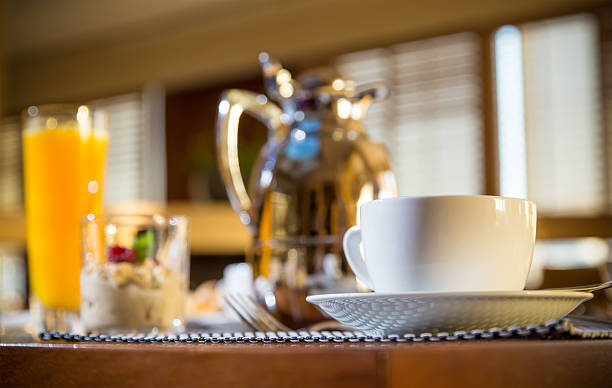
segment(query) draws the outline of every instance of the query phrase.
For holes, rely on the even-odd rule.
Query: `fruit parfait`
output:
[[[138,215],[114,216],[102,219],[90,215],[83,219],[82,227],[83,263],[80,279],[81,297],[81,321],[86,331],[108,331],[180,331],[184,324],[184,312],[189,274],[189,251],[187,218],[180,216],[142,216]]]

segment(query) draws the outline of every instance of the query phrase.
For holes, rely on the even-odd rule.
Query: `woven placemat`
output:
[[[55,332],[40,332],[40,339],[46,341],[60,340],[74,342],[110,342],[133,343],[244,343],[323,342],[401,342],[446,341],[485,339],[531,338],[542,339],[585,339],[612,338],[612,322],[584,317],[569,317],[542,325],[523,327],[513,327],[501,329],[496,328],[485,330],[459,331],[451,333],[430,333],[391,335],[387,336],[369,336],[357,331],[300,331],[278,332],[193,332],[177,334],[143,333],[128,333],[124,334],[106,333],[94,333],[82,334]]]

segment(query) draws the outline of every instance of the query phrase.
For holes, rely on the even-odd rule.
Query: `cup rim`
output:
[[[21,114],[22,120],[33,119],[39,117],[43,117],[64,114],[76,114],[81,107],[84,107],[88,109],[88,116],[96,112],[102,112],[106,113],[106,110],[102,107],[92,104],[68,103],[51,103],[49,104],[32,104],[21,110]],[[32,108],[36,108],[33,111]]]
[[[490,200],[494,199],[506,201],[516,201],[524,203],[528,203],[532,206],[537,208],[537,205],[532,201],[528,199],[512,197],[489,195],[431,195],[427,196],[401,196],[395,197],[374,199],[363,204],[361,207],[368,207],[371,205],[384,202],[418,201],[444,199],[463,199],[486,200]]]
[[[162,224],[170,224],[172,220],[174,220],[185,224],[189,222],[189,218],[187,215],[168,213],[107,213],[100,215],[92,213],[81,217],[81,223],[86,224],[92,222],[101,221],[104,223],[114,219],[118,219],[114,223],[125,225],[137,224],[139,222],[130,222],[127,220],[142,219],[148,219],[160,222]]]

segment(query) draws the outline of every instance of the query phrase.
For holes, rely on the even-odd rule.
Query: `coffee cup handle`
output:
[[[345,232],[343,239],[343,247],[349,266],[355,274],[366,286],[372,290],[374,290],[374,286],[361,253],[359,246],[362,240],[359,226],[353,226]]]

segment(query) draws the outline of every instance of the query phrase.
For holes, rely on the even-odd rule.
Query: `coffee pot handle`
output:
[[[253,219],[251,198],[250,199],[241,174],[238,155],[238,131],[239,121],[242,113],[247,113],[264,123],[269,129],[271,137],[276,136],[282,125],[280,120],[282,111],[277,105],[271,102],[264,96],[249,91],[234,89],[230,89],[222,93],[218,106],[218,112],[216,128],[216,142],[218,162],[221,175],[225,185],[231,205],[239,215],[242,223],[246,225],[251,225]]]
[[[360,243],[362,242],[361,233],[359,226],[353,226],[345,232],[343,239],[343,249],[349,265],[355,274],[366,286],[372,290],[375,290],[374,286],[364,260],[362,257],[360,249]]]

